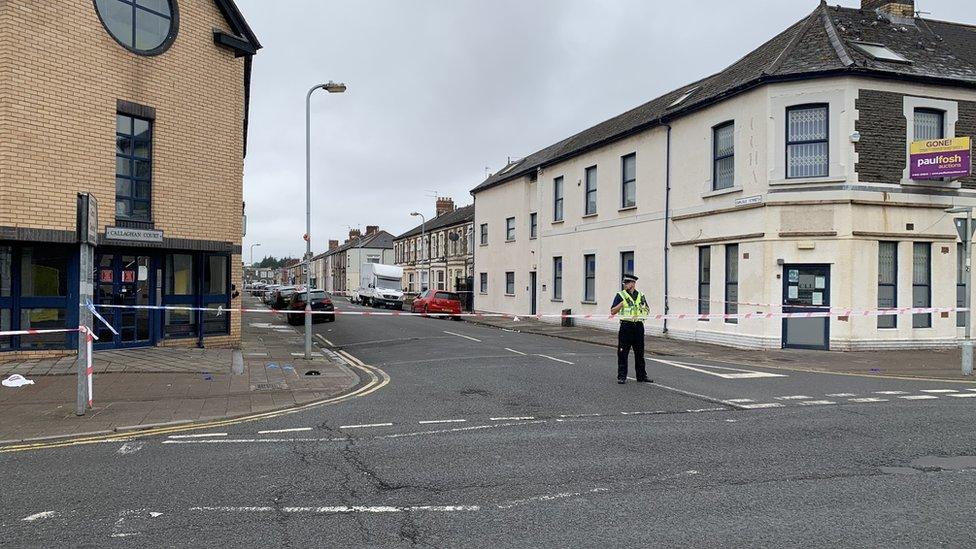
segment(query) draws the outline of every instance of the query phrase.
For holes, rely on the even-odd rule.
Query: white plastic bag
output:
[[[12,388],[20,387],[26,385],[34,384],[33,380],[26,379],[26,378],[19,374],[12,374],[7,378],[2,381],[2,385],[6,387],[14,387]]]

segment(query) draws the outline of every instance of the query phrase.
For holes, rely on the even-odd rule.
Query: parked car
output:
[[[257,297],[262,296],[265,290],[267,289],[268,285],[262,282],[255,282],[250,287],[251,295]]]
[[[436,313],[450,315],[456,320],[460,319],[461,309],[461,302],[458,293],[439,290],[426,290],[411,302],[411,311],[427,314]]]
[[[304,323],[304,316],[306,292],[293,291],[290,296],[286,309],[289,311],[299,311],[299,313],[287,313],[287,320],[290,325],[300,325]],[[325,291],[320,289],[316,290],[313,289],[310,293],[311,310],[316,311],[334,311],[334,306],[330,298],[327,296]],[[312,323],[325,322],[331,322],[335,321],[335,314],[316,314],[312,316]]]
[[[266,305],[270,305],[272,301],[273,296],[277,289],[281,288],[281,285],[276,284],[272,284],[265,287],[264,291],[261,295],[261,299]]]
[[[271,301],[269,304],[272,309],[284,309],[288,305],[291,295],[296,292],[296,286],[282,286],[273,292]]]

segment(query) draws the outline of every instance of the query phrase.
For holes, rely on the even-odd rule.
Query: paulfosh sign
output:
[[[910,146],[910,179],[930,179],[967,177],[971,175],[971,137],[957,137],[934,140],[921,140],[912,142]]]

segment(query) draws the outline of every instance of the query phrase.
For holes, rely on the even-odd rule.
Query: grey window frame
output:
[[[532,212],[529,217],[530,221],[530,239],[537,239],[538,221],[538,215],[536,212]]]
[[[480,226],[480,245],[484,246],[489,244],[488,235],[488,224],[483,222]]]
[[[109,26],[99,6],[100,0],[92,0],[92,5],[97,17],[110,37],[126,50],[141,56],[155,56],[166,52],[172,45],[179,32],[180,20],[179,8],[177,0],[168,0],[170,12],[168,16],[151,8],[144,6],[133,0],[103,0],[129,6],[132,10],[131,44],[126,43]],[[141,11],[170,21],[169,29],[167,35],[160,44],[153,48],[147,49],[136,48],[137,18],[137,13]]]
[[[726,315],[733,315],[738,314],[739,252],[739,245],[736,243],[725,245],[725,267],[724,300],[725,302],[724,311]],[[725,317],[725,323],[734,324],[738,324],[738,318],[732,317]]]
[[[710,298],[711,262],[711,246],[700,246],[698,250],[698,314],[703,315],[710,314]]]
[[[562,256],[553,256],[553,282],[552,299],[555,300],[561,301],[563,296],[562,292],[563,272],[563,260]]]
[[[505,271],[505,296],[515,296],[515,271]]]
[[[712,190],[722,190],[735,187],[735,125],[734,120],[717,125],[712,128]],[[730,158],[732,159],[732,181],[726,186],[719,186],[718,176],[719,172],[719,162]],[[732,129],[732,148],[730,153],[726,154],[720,154],[718,148],[719,142],[718,135],[720,131],[729,127]]]
[[[515,241],[516,236],[515,229],[515,217],[507,217],[506,220],[506,242],[510,242]]]
[[[931,290],[932,264],[932,242],[913,242],[913,252],[912,307],[931,307],[932,294]],[[927,249],[926,258],[925,270],[928,280],[924,283],[920,283],[915,276],[919,250]],[[912,328],[932,328],[932,315],[929,313],[917,313],[912,315]],[[916,292],[924,288],[927,303],[921,304],[916,301]]]
[[[479,291],[483,294],[487,294],[488,290],[488,273],[482,271],[479,275]]]
[[[584,254],[583,258],[584,274],[583,297],[584,302],[592,303],[596,301],[596,258],[596,254]],[[591,261],[593,267],[591,273],[590,268]]]
[[[598,211],[597,191],[598,187],[598,175],[597,166],[593,165],[584,169],[584,191],[583,195],[584,203],[584,216],[596,215]],[[592,194],[592,212],[590,208],[590,198]]]
[[[625,275],[629,274],[633,275],[634,274],[633,270],[636,269],[636,256],[633,250],[620,251],[620,279],[622,280]],[[629,256],[630,260],[633,264],[633,268],[629,272],[626,267],[627,260],[627,256]]]
[[[786,179],[806,179],[830,176],[830,107],[828,103],[810,103],[808,104],[794,105],[786,108],[786,114],[784,122],[785,130],[784,140],[785,142],[785,163]],[[823,143],[826,145],[826,170],[824,174],[820,175],[790,176],[790,147],[801,145]],[[825,116],[825,135],[823,139],[790,141],[790,114],[792,111],[805,110],[811,110],[813,109],[823,109]]]
[[[636,159],[636,152],[621,156],[621,209],[636,207],[637,170]],[[634,166],[632,179],[626,179],[626,165],[628,160],[632,160]],[[633,203],[627,203],[627,188],[633,188]]]
[[[564,220],[564,194],[565,190],[564,185],[564,176],[560,176],[553,179],[553,222],[559,222]]]
[[[941,109],[922,107],[916,107],[913,111],[913,134],[915,140],[928,139],[944,139],[946,136],[946,112]],[[919,137],[917,117],[919,114],[938,115],[940,123],[940,129],[939,136],[935,137],[927,137],[921,138]]]
[[[878,308],[892,308],[897,307],[898,299],[898,241],[879,241],[878,264],[878,300],[877,304]],[[893,275],[891,278],[894,282],[882,282],[882,247],[886,246],[893,247],[892,263]],[[882,329],[893,329],[897,328],[898,315],[879,315],[877,321],[877,328]],[[892,288],[893,301],[890,307],[883,307],[881,299],[881,288]]]
[[[116,166],[121,161],[128,165],[128,175],[120,174],[117,168],[115,176],[116,186],[114,214],[117,220],[151,223],[153,218],[152,198],[153,176],[153,136],[155,129],[153,119],[117,112],[115,137],[116,141]],[[145,157],[136,154],[137,147],[135,129],[136,121],[145,122],[148,127],[148,140],[140,139],[139,143],[145,143],[147,152]],[[120,200],[124,201],[129,205],[128,215],[119,217],[117,204]],[[148,164],[148,174],[144,177],[139,177],[136,171],[137,162]],[[147,187],[147,198],[138,198],[136,190],[136,185],[143,182]],[[121,154],[118,149],[118,141],[123,138],[127,139],[130,152]],[[146,205],[146,217],[133,215],[136,203]],[[118,185],[120,179],[128,183],[129,193],[120,194]],[[119,126],[119,121],[124,118],[128,125],[128,130],[124,131]]]

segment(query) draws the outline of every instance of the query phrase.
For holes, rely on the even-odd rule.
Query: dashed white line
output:
[[[957,390],[953,389],[924,389],[919,392],[928,393],[932,393],[936,394],[943,393],[954,393],[958,392]]]
[[[899,396],[898,398],[909,400],[923,400],[936,399],[939,397],[932,395],[911,395],[907,396]]]
[[[313,429],[310,427],[302,427],[298,428],[291,428],[271,430],[264,430],[258,431],[258,434],[271,434],[278,433],[299,432],[310,431]]]
[[[503,348],[506,350],[519,355],[526,355],[526,353],[522,352],[509,348]]]
[[[393,423],[388,422],[386,423],[362,424],[340,426],[339,429],[353,429],[362,428],[383,427],[392,426]]]
[[[967,398],[976,397],[976,393],[960,393],[956,394],[951,394],[947,395],[947,396],[959,398]]]
[[[738,399],[727,399],[727,402],[736,403],[749,403],[756,402],[752,399],[742,398]]]
[[[831,397],[841,398],[846,397],[855,397],[858,395],[854,393],[833,393],[831,394],[827,394],[824,396]]]
[[[807,401],[801,401],[800,404],[809,406],[814,405],[829,405],[836,404],[836,402],[828,400],[809,400]]]
[[[533,416],[520,416],[518,417],[491,417],[489,421],[519,421],[532,420],[537,419]]]
[[[370,513],[394,513],[423,511],[428,512],[472,512],[481,510],[479,506],[469,506],[456,505],[452,506],[413,506],[405,507],[383,506],[332,506],[310,507],[281,507],[279,512],[290,513],[335,514]],[[261,512],[275,512],[279,510],[274,507],[267,506],[259,507],[231,507],[222,506],[218,507],[191,507],[189,511],[196,511],[232,513]]]
[[[443,420],[428,420],[418,421],[419,424],[434,424],[455,423],[462,423],[468,421],[465,419],[445,419]]]
[[[790,395],[786,396],[773,397],[778,400],[808,400],[812,398],[812,397],[804,395]]]
[[[573,365],[574,363],[565,360],[550,356],[541,354],[534,355],[537,356],[562,363]]]
[[[630,412],[620,412],[621,415],[654,415],[666,413],[665,411],[634,411]]]
[[[877,394],[888,395],[902,395],[909,394],[905,391],[876,391],[873,393]]]
[[[24,521],[31,522],[41,519],[45,519],[58,515],[56,511],[45,511],[30,515],[20,520]]]
[[[783,403],[757,403],[753,404],[744,404],[738,405],[745,409],[752,409],[775,408],[784,407]]]
[[[595,417],[599,417],[603,414],[595,413],[587,413],[585,414],[561,414],[557,417],[562,418],[576,418]]]
[[[227,436],[227,433],[197,433],[199,434],[176,435],[171,435],[167,438],[174,439],[182,439],[201,438],[214,437]]]
[[[860,398],[855,398],[847,399],[851,402],[860,403],[889,402],[889,399],[873,397],[862,397]]]
[[[482,342],[482,340],[469,336],[453,332],[447,331],[443,331],[443,333],[460,337],[471,340],[477,342]]]

